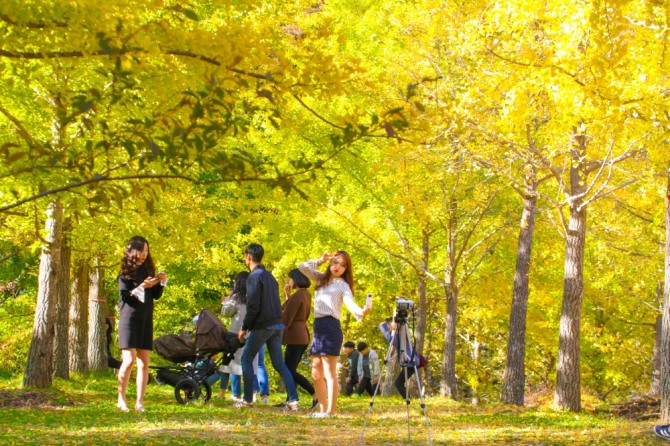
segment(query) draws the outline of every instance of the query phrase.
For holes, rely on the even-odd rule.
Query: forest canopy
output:
[[[106,315],[115,315],[116,281],[124,243],[137,233],[147,238],[159,268],[170,273],[170,285],[156,312],[156,332],[177,333],[202,307],[215,311],[240,270],[245,246],[254,241],[266,247],[266,265],[282,285],[298,263],[341,248],[351,253],[359,305],[368,291],[374,294],[374,310],[362,324],[343,311],[345,337],[386,347],[375,326],[393,313],[396,295],[415,301],[416,348],[430,359],[425,373],[431,391],[459,399],[521,403],[531,396],[553,399],[556,406],[579,411],[583,395],[605,401],[658,389],[657,339],[667,272],[665,238],[670,159],[669,42],[670,5],[653,0],[564,2],[559,0],[479,2],[397,1],[194,1],[58,0],[45,3],[5,0],[0,5],[0,111],[0,321],[0,371],[23,374],[36,324],[41,256],[51,242],[46,211],[56,204],[62,209],[62,238],[71,255],[63,267],[69,285],[82,265],[101,271]]]

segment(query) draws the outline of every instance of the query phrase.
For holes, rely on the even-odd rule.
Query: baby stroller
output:
[[[164,335],[154,340],[154,348],[160,356],[174,363],[186,363],[179,366],[149,366],[156,371],[156,381],[160,384],[167,384],[173,386],[175,397],[178,403],[185,404],[200,400],[207,401],[211,398],[212,390],[206,379],[215,372],[219,366],[229,364],[233,358],[236,350],[242,345],[239,341],[236,333],[229,333],[224,324],[211,312],[207,310],[201,310],[196,319],[194,340],[188,334],[174,335]],[[215,361],[211,358],[221,352],[220,357]]]

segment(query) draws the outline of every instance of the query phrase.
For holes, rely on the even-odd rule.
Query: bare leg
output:
[[[312,377],[314,381],[315,396],[320,405],[320,412],[326,412],[328,408],[327,405],[327,388],[324,379],[324,369],[323,364],[325,361],[325,357],[314,355],[316,356],[312,356]]]
[[[142,411],[145,409],[143,404],[146,387],[148,381],[150,352],[149,350],[137,349],[137,359],[137,398],[135,408],[135,410]]]
[[[118,395],[117,406],[124,411],[128,411],[126,400],[126,393],[132,368],[135,361],[136,355],[137,353],[135,349],[122,349],[122,363],[119,369],[118,376]]]
[[[334,414],[336,410],[337,398],[339,391],[339,384],[337,378],[337,370],[338,356],[323,356],[323,367],[325,379],[327,387],[328,399],[328,404],[326,412],[330,415]]]

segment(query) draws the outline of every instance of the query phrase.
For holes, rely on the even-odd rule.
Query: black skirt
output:
[[[314,337],[310,351],[310,355],[321,356],[340,356],[343,339],[343,335],[339,320],[329,316],[314,319]]]

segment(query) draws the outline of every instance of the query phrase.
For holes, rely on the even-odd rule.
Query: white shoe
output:
[[[670,425],[657,425],[654,427],[654,431],[656,435],[667,440],[670,440]]]
[[[236,403],[231,406],[233,408],[239,409],[244,408],[251,408],[253,407],[253,403],[249,403],[243,400]]]
[[[299,409],[299,403],[296,399],[296,401],[289,402],[284,404],[283,409],[285,411],[298,411]]]

